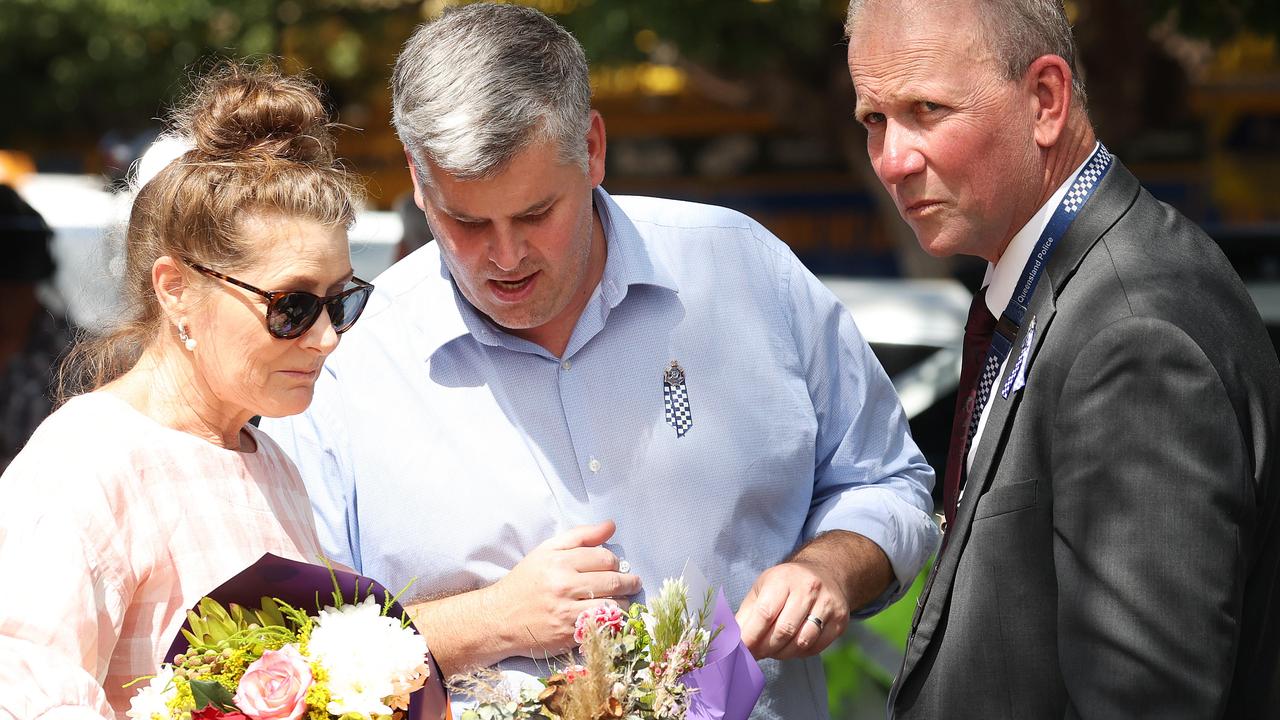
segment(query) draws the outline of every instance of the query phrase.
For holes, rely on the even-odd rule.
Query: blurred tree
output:
[[[107,134],[124,138],[157,125],[154,121],[188,87],[188,74],[210,64],[216,57],[282,56],[288,70],[308,69],[328,84],[335,106],[369,107],[367,96],[383,94],[393,54],[421,16],[417,0],[326,0],[321,3],[305,3],[300,0],[167,0],[158,3],[129,0],[5,0],[0,6],[0,63],[8,111],[0,115],[0,147],[19,147],[43,155],[83,155]]]
[[[10,111],[0,117],[0,144],[99,133],[105,128],[137,125],[139,117],[152,117],[181,87],[186,67],[213,52],[240,56],[273,53],[294,57],[349,95],[384,86],[393,54],[417,20],[459,0],[170,0],[158,3],[128,0],[5,0],[0,6],[0,59]],[[695,82],[714,98],[735,103],[765,102],[787,108],[792,123],[812,122],[807,91],[832,85],[832,66],[842,64],[844,0],[523,0],[559,15],[583,42],[594,63],[617,63],[651,60],[674,63],[690,71]],[[1244,30],[1273,35],[1280,27],[1280,5],[1272,0],[1138,0],[1119,4],[1105,0],[1067,0],[1094,24],[1140,30],[1171,21],[1179,32],[1212,40],[1226,39]],[[1117,52],[1125,43],[1109,42],[1107,52]],[[1133,20],[1113,22],[1117,13]]]
[[[261,53],[274,51],[277,31],[270,4],[252,0],[171,0],[161,3],[140,3],[127,0],[7,0],[0,9],[0,65],[4,70],[8,112],[0,114],[0,145],[47,146],[53,143],[93,143],[108,128],[135,127],[160,111],[162,99],[171,98],[184,67],[213,48],[237,47],[242,52]]]
[[[1280,34],[1280,4],[1270,0],[1150,0],[1147,4],[1146,20],[1153,25],[1171,20],[1176,28],[1186,35],[1216,42],[1226,40],[1246,31],[1266,35]]]
[[[0,65],[8,111],[0,115],[0,147],[19,147],[47,158],[50,154],[85,158],[109,132],[127,138],[150,126],[185,87],[188,69],[202,67],[212,53],[239,57],[266,54],[283,55],[287,70],[306,68],[325,81],[344,122],[367,130],[354,144],[357,166],[398,165],[395,137],[388,132],[387,81],[394,56],[416,23],[461,0],[67,0],[3,0],[0,4]],[[844,0],[520,0],[554,14],[580,38],[597,68],[646,62],[657,68],[677,68],[699,94],[731,112],[769,114],[786,132],[817,140],[844,158],[870,188],[879,188],[866,163],[860,131],[852,119],[853,96],[845,67]],[[1274,37],[1280,24],[1280,5],[1273,0],[1129,0],[1067,0],[1079,34],[1100,130],[1118,150],[1141,130],[1185,112],[1179,70],[1151,41],[1155,33],[1220,40],[1246,29]],[[921,252],[900,253],[909,274],[937,273]],[[887,202],[881,223],[895,229],[903,248],[914,244]]]

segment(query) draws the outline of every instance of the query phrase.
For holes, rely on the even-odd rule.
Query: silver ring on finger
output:
[[[824,629],[824,623],[823,619],[815,615],[810,615],[807,617],[807,621],[813,623],[817,627],[820,632]]]

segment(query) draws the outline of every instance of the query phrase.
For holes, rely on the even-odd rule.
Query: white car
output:
[[[16,188],[21,196],[43,216],[55,233],[52,252],[59,269],[53,283],[75,324],[90,329],[101,327],[109,318],[119,297],[118,288],[124,265],[124,236],[131,205],[131,195],[126,192],[112,192],[105,188],[102,177],[91,175],[38,174],[27,178]],[[362,211],[350,234],[353,266],[356,276],[370,280],[392,263],[401,233],[401,221],[394,212]]]
[[[963,329],[972,295],[964,286],[955,280],[870,279],[824,276],[822,280],[851,312],[860,331],[875,352],[893,381],[908,417],[914,418],[954,391],[958,383]]]

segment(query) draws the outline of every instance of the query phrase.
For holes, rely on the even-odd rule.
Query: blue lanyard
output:
[[[1033,253],[1029,258],[1008,305],[997,323],[984,367],[997,371],[1011,351],[1013,342],[1024,320],[1036,286],[1058,242],[1067,231],[1079,210],[1091,196],[1098,183],[1111,167],[1113,157],[1100,142],[1098,147],[1077,176],[1050,219],[1041,235]],[[987,393],[980,392],[974,414],[980,414],[989,393],[989,387]]]

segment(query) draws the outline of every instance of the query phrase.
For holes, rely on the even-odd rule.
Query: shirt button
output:
[[[601,467],[601,464],[599,460],[593,457],[589,460],[588,466],[591,472],[595,473],[599,471]]]
[[[618,572],[623,573],[629,573],[631,568],[630,564],[627,560],[623,559],[619,561]]]
[[[562,361],[561,366],[563,370],[567,371],[571,369],[572,365],[571,361],[566,359],[567,360]]]

